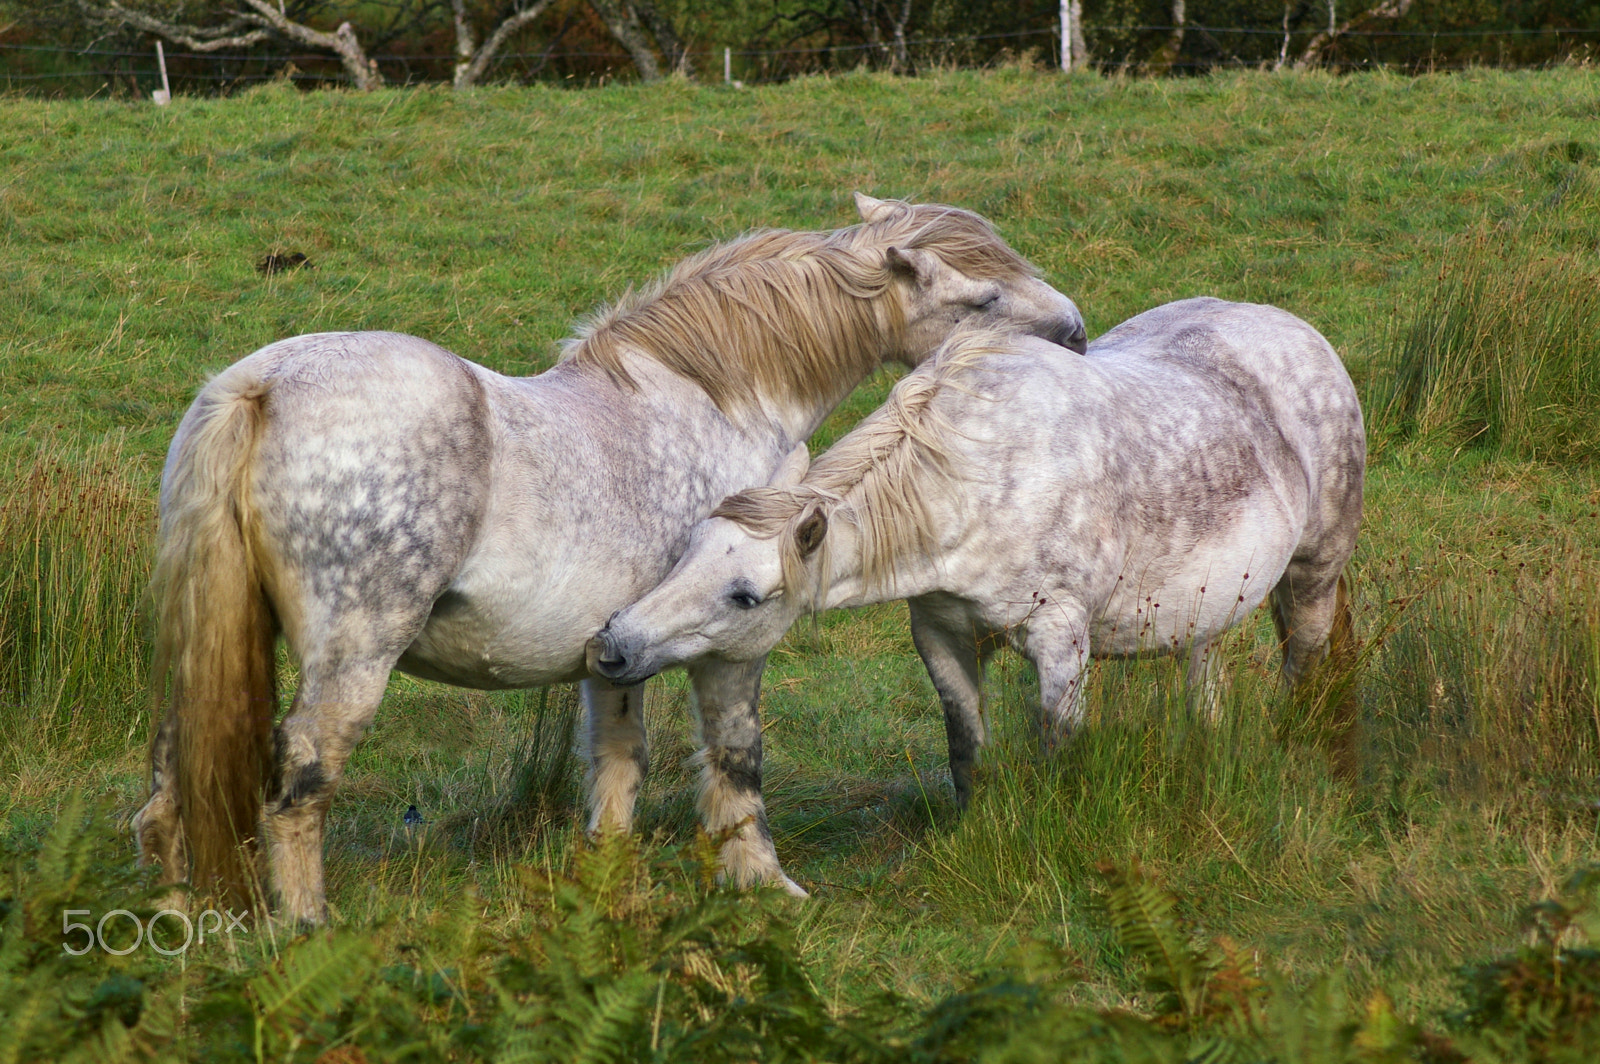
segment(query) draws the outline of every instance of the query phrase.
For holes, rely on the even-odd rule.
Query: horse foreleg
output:
[[[1186,673],[1186,701],[1189,712],[1197,715],[1202,714],[1213,724],[1219,719],[1221,707],[1221,653],[1211,640],[1195,640],[1190,649]]]
[[[585,714],[584,746],[589,764],[587,786],[590,811],[589,831],[593,833],[604,829],[625,831],[629,829],[638,792],[648,768],[648,749],[643,710],[643,684],[619,688],[599,678],[586,678],[581,686]]]
[[[1039,677],[1041,700],[1041,732],[1046,751],[1051,752],[1062,747],[1082,722],[1084,701],[1082,688],[1089,651],[1087,614],[1073,605],[1046,597],[1027,624],[1022,651],[1033,662]]]
[[[759,684],[765,658],[742,664],[706,661],[688,667],[704,745],[696,758],[703,772],[698,806],[705,828],[713,837],[724,836],[721,852],[722,875],[741,886],[773,882],[799,897],[807,893],[783,873],[773,844],[762,797],[762,737],[758,706]]]
[[[941,625],[928,605],[913,599],[908,601],[913,641],[940,698],[945,720],[950,771],[958,806],[964,810],[970,801],[972,776],[979,749],[985,742],[985,727],[982,712],[981,688],[984,664],[975,635],[969,625],[966,631],[955,631]]]
[[[292,924],[315,924],[327,919],[323,866],[323,840],[326,814],[350,753],[375,714],[388,682],[390,662],[329,665],[307,663],[291,710],[275,731],[275,773],[268,797],[266,820],[275,892],[281,918]]]

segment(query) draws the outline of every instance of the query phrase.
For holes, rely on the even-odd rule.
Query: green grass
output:
[[[1335,972],[1352,1003],[1387,994],[1402,1017],[1435,1025],[1460,1001],[1455,971],[1519,943],[1519,913],[1597,855],[1600,739],[1600,478],[1595,465],[1600,206],[1594,127],[1600,87],[1584,70],[1416,78],[1237,75],[1146,83],[1004,70],[902,80],[856,75],[743,91],[678,84],[568,92],[537,88],[298,95],[282,86],[159,110],[122,102],[0,100],[0,461],[9,475],[0,489],[0,771],[8,846],[35,847],[73,785],[107,792],[130,813],[144,788],[144,663],[139,615],[160,456],[203,376],[279,336],[332,328],[414,331],[506,373],[537,372],[573,319],[688,252],[755,226],[826,227],[850,222],[850,190],[957,203],[983,212],[1083,308],[1092,335],[1160,301],[1199,294],[1277,303],[1312,321],[1345,355],[1364,397],[1373,447],[1365,528],[1353,569],[1364,656],[1352,682],[1361,710],[1355,779],[1332,772],[1325,720],[1277,691],[1269,624],[1257,617],[1229,644],[1229,694],[1215,723],[1187,716],[1176,662],[1105,663],[1092,673],[1091,726],[1063,758],[1043,764],[1032,739],[1033,677],[1014,657],[997,661],[989,708],[996,735],[970,812],[958,818],[943,767],[943,721],[896,604],[799,626],[771,660],[765,686],[767,796],[781,856],[818,900],[788,911],[794,949],[830,1016],[867,1016],[883,991],[930,1007],[1031,940],[1063,952],[1078,980],[1050,992],[1075,1005],[1154,1008],[1140,966],[1100,907],[1100,862],[1139,862],[1176,893],[1193,928],[1262,951],[1297,989]],[[573,866],[579,770],[567,754],[571,691],[486,696],[397,677],[375,727],[353,759],[329,827],[330,897],[347,927],[444,920],[467,892],[499,934],[544,919],[526,897],[528,869]],[[669,675],[647,695],[655,770],[641,798],[640,828],[668,843],[690,843],[694,824],[686,686]],[[825,444],[883,398],[888,373],[858,391],[818,435]],[[315,267],[263,278],[253,264],[270,251],[304,251]],[[430,822],[409,835],[398,818],[414,802]],[[376,930],[380,960],[405,937]]]

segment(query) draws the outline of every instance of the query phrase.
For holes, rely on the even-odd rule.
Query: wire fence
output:
[[[1485,65],[1522,68],[1587,57],[1600,39],[1600,28],[1533,27],[1496,29],[1347,29],[1335,36],[1341,50],[1332,65],[1348,68],[1379,65],[1409,70],[1446,70]],[[92,82],[139,91],[160,79],[154,49],[83,47],[0,42],[0,89],[22,90],[51,83]],[[743,84],[770,83],[877,59],[887,62],[894,56],[893,43],[850,43],[762,48],[700,47],[682,53],[684,66],[709,80],[720,80],[726,70]],[[335,56],[325,52],[220,53],[168,50],[166,56],[175,85],[221,92],[259,82],[340,83],[347,80]],[[1277,27],[1219,27],[1190,22],[1182,28],[1187,40],[1203,42],[1197,55],[1180,55],[1162,68],[1180,71],[1262,67],[1293,60],[1320,31]],[[962,36],[916,37],[904,42],[911,67],[988,65],[998,58],[1016,58],[1019,48],[1059,56],[1059,30],[1051,28]],[[484,81],[539,80],[556,71],[588,68],[588,81],[609,79],[632,69],[625,51],[561,47],[497,53]],[[1169,25],[1084,26],[1094,67],[1108,73],[1144,69],[1147,60],[1136,42],[1170,34],[1179,28]],[[1505,56],[1487,60],[1477,49],[1466,59],[1409,49],[1403,58],[1382,55],[1377,46],[1387,42],[1471,42],[1541,42],[1540,57],[1528,62]],[[410,84],[445,81],[458,57],[452,53],[393,53],[371,55],[391,83]],[[1228,39],[1278,41],[1275,49],[1241,48],[1224,43]],[[960,52],[969,57],[986,49],[993,54],[985,61],[960,63]],[[41,59],[55,60],[47,65],[81,64],[81,69],[39,69]],[[34,60],[17,64],[11,56]]]

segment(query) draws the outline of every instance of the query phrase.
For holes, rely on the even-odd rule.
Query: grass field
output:
[[[860,74],[744,91],[679,83],[573,92],[534,88],[301,95],[284,86],[159,109],[125,102],[0,100],[0,380],[0,809],[8,852],[35,855],[74,789],[108,795],[112,814],[138,808],[148,727],[139,596],[147,572],[159,462],[176,423],[204,376],[276,337],[335,328],[415,332],[504,373],[538,372],[575,318],[689,252],[758,225],[829,227],[850,223],[849,191],[955,203],[982,212],[1084,310],[1091,337],[1154,303],[1199,294],[1280,304],[1319,327],[1345,356],[1364,398],[1372,447],[1366,523],[1352,572],[1364,653],[1350,681],[1361,708],[1356,778],[1335,778],[1319,706],[1280,696],[1266,620],[1246,624],[1229,646],[1229,695],[1215,726],[1187,720],[1175,663],[1102,664],[1092,673],[1091,727],[1057,763],[1041,764],[1031,737],[1032,675],[1018,659],[1000,659],[989,693],[997,732],[969,813],[958,819],[943,764],[943,723],[897,604],[801,625],[772,658],[765,685],[768,802],[781,857],[816,900],[773,909],[829,1023],[872,1014],[888,991],[907,1010],[935,1005],[1026,949],[1047,949],[1072,980],[1048,991],[1067,1005],[1160,1011],[1137,948],[1113,931],[1097,864],[1140,865],[1172,893],[1197,940],[1227,939],[1263,958],[1296,994],[1334,972],[1352,1017],[1391,999],[1399,1021],[1445,1031],[1462,1002],[1459,969],[1529,942],[1520,914],[1597,857],[1600,762],[1600,245],[1600,82],[1586,69],[1428,77],[1240,75],[1146,83],[1008,70],[898,80]],[[370,941],[361,964],[398,963],[481,990],[489,968],[455,923],[461,897],[477,899],[472,934],[515,945],[570,909],[528,885],[538,869],[594,877],[624,866],[695,897],[692,874],[580,858],[578,766],[569,753],[572,691],[479,695],[399,676],[335,803],[329,835],[330,896],[342,924]],[[682,677],[652,682],[648,704],[655,770],[641,801],[641,830],[670,849],[693,841],[692,742]],[[814,442],[823,447],[884,396],[887,376],[853,395]],[[127,832],[80,843],[121,883]],[[266,253],[298,250],[314,267],[262,277],[253,267]],[[294,1036],[303,1060],[339,1039],[311,1025]],[[257,1056],[288,1058],[290,1042],[256,1042]],[[399,814],[414,802],[428,823],[407,832]],[[428,1051],[468,1058],[479,1050],[458,1040]],[[171,967],[141,973],[150,1001]],[[342,1048],[386,1057],[358,1038]]]

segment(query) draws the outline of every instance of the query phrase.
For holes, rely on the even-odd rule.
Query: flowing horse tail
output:
[[[276,706],[275,647],[278,625],[267,591],[269,574],[251,501],[252,467],[264,425],[268,384],[250,366],[239,364],[209,383],[190,410],[164,471],[161,527],[151,593],[157,620],[153,677],[154,701],[168,704],[152,745],[153,796],[136,823],[143,853],[164,863],[164,878],[174,883],[186,877],[199,895],[246,903],[260,894],[255,855],[263,787],[272,765],[271,733]]]

